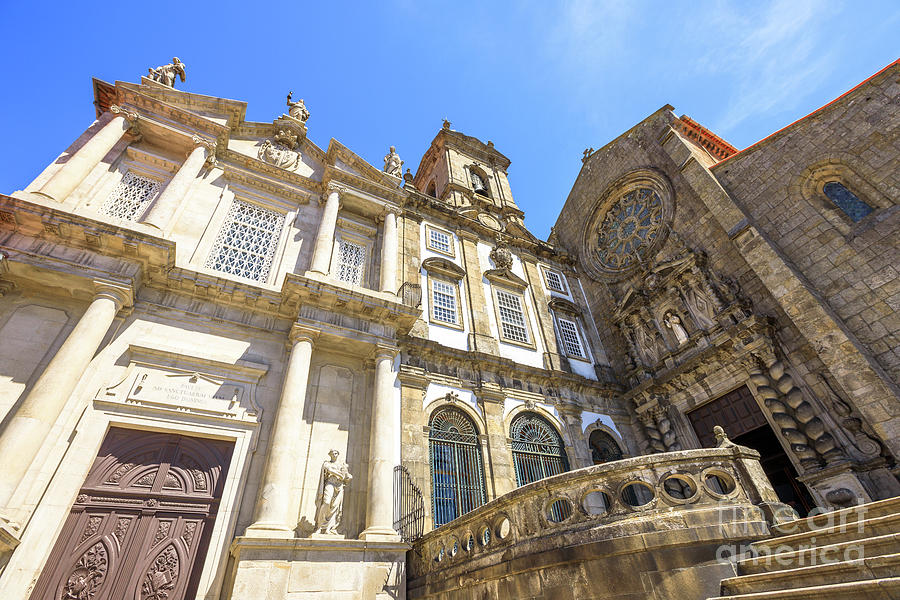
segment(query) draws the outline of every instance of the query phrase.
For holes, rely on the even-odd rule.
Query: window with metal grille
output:
[[[480,447],[476,428],[472,420],[459,409],[447,406],[437,409],[431,419],[429,434],[430,467],[432,479],[433,513],[433,527],[438,527],[480,506],[485,503],[485,481]]]
[[[340,240],[338,250],[337,279],[343,281],[356,285],[362,285],[365,271],[365,263],[367,251],[365,246],[344,240]]]
[[[858,222],[873,211],[872,207],[861,200],[852,192],[842,184],[836,181],[831,181],[824,184],[823,191],[826,196],[854,222]]]
[[[576,323],[567,319],[559,318],[557,320],[564,347],[567,355],[582,358],[586,358],[581,342]]]
[[[157,195],[162,185],[159,181],[128,171],[123,177],[101,207],[101,213],[131,221],[137,221]]]
[[[223,272],[257,281],[264,282],[268,279],[284,222],[284,214],[251,203],[235,199],[220,230],[205,266]]]
[[[438,230],[429,227],[428,247],[433,250],[447,254],[452,254],[452,238],[448,233]]]
[[[523,412],[514,418],[510,426],[510,435],[517,487],[523,486],[536,481],[568,471],[569,467],[562,439],[553,426],[544,417],[532,412]],[[552,507],[551,511],[557,522],[566,519],[571,513],[571,505],[561,503]]]
[[[501,337],[513,341],[524,343],[530,342],[521,298],[515,294],[500,290],[496,290],[496,296],[500,319]]]
[[[562,293],[566,293],[566,289],[561,274],[555,271],[547,269],[545,272],[545,278],[549,289]]]
[[[432,282],[432,315],[434,320],[440,321],[453,324],[457,324],[457,313],[456,288],[454,284],[434,279]]]

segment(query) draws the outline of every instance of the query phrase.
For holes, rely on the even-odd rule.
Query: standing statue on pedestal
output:
[[[336,529],[340,525],[342,514],[342,506],[344,486],[350,483],[352,476],[349,472],[346,463],[338,460],[340,454],[338,450],[333,449],[329,451],[329,459],[322,464],[321,482],[317,501],[316,532],[331,535],[337,535]]]
[[[688,341],[689,337],[683,325],[681,324],[681,320],[679,316],[672,312],[668,312],[664,318],[664,322],[667,327],[671,329],[679,345],[686,343]]]
[[[384,158],[384,165],[383,172],[399,178],[402,176],[402,165],[405,163],[400,158],[396,151],[395,147],[391,146],[388,153]]]
[[[290,117],[297,119],[304,123],[308,120],[310,114],[305,106],[303,98],[296,102],[292,102],[292,91],[288,92],[286,104],[289,108],[288,113]]]
[[[148,68],[148,77],[152,80],[167,86],[174,88],[176,76],[179,76],[182,83],[184,83],[186,78],[185,64],[180,61],[178,57],[174,57],[172,63],[154,68]]]

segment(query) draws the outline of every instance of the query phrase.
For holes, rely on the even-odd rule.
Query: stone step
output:
[[[853,560],[760,573],[729,578],[722,581],[722,593],[735,595],[813,587],[824,585],[832,585],[860,581],[900,577],[900,553]]]
[[[900,513],[894,513],[860,521],[840,527],[822,530],[815,530],[776,537],[753,543],[753,548],[760,554],[774,554],[778,552],[790,552],[812,547],[841,543],[890,534],[900,531]]]
[[[837,525],[852,523],[861,519],[870,519],[900,512],[900,496],[889,499],[871,502],[866,504],[821,514],[781,524],[771,528],[773,535],[789,535],[814,529],[819,530]]]
[[[707,600],[896,600],[900,599],[900,578],[887,578],[885,579],[874,579],[827,585],[820,585],[802,588],[751,593],[716,597]]]
[[[740,560],[737,564],[738,575],[749,575],[760,573],[799,568],[807,566],[825,564],[839,560],[844,561],[892,554],[900,552],[900,533],[895,533],[857,540],[853,540],[820,546],[810,549],[759,556]]]

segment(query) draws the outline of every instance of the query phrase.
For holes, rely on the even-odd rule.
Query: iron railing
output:
[[[421,491],[415,484],[405,466],[397,465],[394,469],[394,528],[400,535],[404,542],[411,543],[423,535],[425,514],[423,496]]]
[[[401,297],[403,304],[413,307],[417,307],[421,306],[422,294],[422,290],[421,285],[409,282],[404,282],[401,286],[398,295]]]

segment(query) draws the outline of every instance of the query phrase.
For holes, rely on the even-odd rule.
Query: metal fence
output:
[[[394,528],[400,535],[404,542],[411,543],[423,535],[425,514],[423,496],[421,491],[415,484],[407,469],[400,464],[394,467]]]

